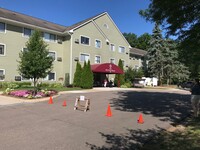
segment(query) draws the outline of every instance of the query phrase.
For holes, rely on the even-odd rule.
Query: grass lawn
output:
[[[145,144],[141,150],[200,150],[200,117],[195,119],[193,118],[188,118],[184,123],[186,127],[183,131],[175,131],[173,132],[165,131],[155,136],[152,140]]]

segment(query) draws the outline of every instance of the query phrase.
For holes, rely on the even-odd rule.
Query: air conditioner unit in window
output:
[[[21,76],[15,76],[15,81],[21,81],[22,80]]]
[[[57,61],[62,61],[62,57],[57,57]]]
[[[76,57],[75,56],[74,61],[79,61],[79,59],[80,58]]]
[[[79,39],[75,39],[75,43],[79,44],[77,43],[79,43]]]
[[[56,41],[60,44],[62,44],[62,40],[60,39],[59,39]]]

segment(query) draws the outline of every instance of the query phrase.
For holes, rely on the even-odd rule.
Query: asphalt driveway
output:
[[[191,109],[190,102],[190,96],[187,91],[175,90],[146,90],[142,89],[122,90],[124,89],[114,90],[110,89],[109,91],[101,90],[90,92],[82,92],[66,93],[54,98],[53,100],[54,104],[48,104],[48,100],[36,103],[24,103],[0,106],[0,134],[0,149],[5,150],[70,150],[86,150],[93,149],[97,150],[116,149],[139,149],[140,145],[149,140],[149,138],[159,131],[167,128],[174,123],[188,115]],[[91,110],[87,112],[84,112],[80,110],[73,110],[75,98],[80,95],[84,95],[91,99]],[[105,117],[107,109],[109,103],[110,104],[113,117]],[[138,124],[137,121],[140,114],[142,114],[144,120],[144,124]],[[62,106],[64,100],[68,101],[66,107]]]

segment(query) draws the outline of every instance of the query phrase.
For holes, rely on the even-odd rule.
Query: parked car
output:
[[[180,84],[181,88],[185,89],[189,89],[193,87],[194,83],[195,82],[189,81],[185,82],[184,82]]]
[[[141,88],[145,86],[145,79],[134,79],[133,83],[133,87],[140,87]]]

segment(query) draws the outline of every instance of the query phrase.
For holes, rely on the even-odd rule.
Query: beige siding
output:
[[[58,36],[58,39],[62,39],[62,43],[53,42],[47,41],[49,51],[56,52],[56,59],[53,63],[53,72],[55,72],[56,77],[56,81],[62,82],[64,81],[58,79],[62,78],[65,79],[65,74],[69,72],[70,78],[70,83],[72,83],[74,74],[76,67],[76,61],[74,60],[77,56],[80,61],[80,54],[89,54],[91,64],[95,64],[95,56],[100,56],[101,60],[101,63],[109,63],[111,58],[115,59],[115,64],[118,65],[119,58],[125,62],[124,70],[126,65],[134,67],[135,65],[142,66],[141,61],[137,60],[129,59],[129,45],[117,27],[107,13],[101,15],[95,19],[90,21],[86,24],[82,25],[74,29],[73,35]],[[11,24],[7,24],[6,33],[0,33],[0,43],[5,45],[6,49],[5,56],[0,56],[0,69],[5,69],[5,81],[14,81],[16,75],[20,75],[17,71],[17,64],[18,66],[17,60],[19,60],[19,53],[25,46],[29,38],[23,36],[23,26]],[[88,45],[81,44],[81,36],[89,37],[91,43]],[[95,45],[95,40],[101,41],[101,47],[96,49]],[[124,53],[119,53],[119,46],[123,46],[125,49]],[[115,52],[110,50],[111,44],[114,44],[115,48]],[[62,60],[60,61],[56,60],[59,56]],[[78,43],[74,42],[77,40],[80,42]],[[81,62],[81,63],[83,67],[83,62]],[[109,40],[109,43],[106,41]]]
[[[95,56],[97,55],[101,57],[101,63],[108,63],[112,57],[115,59],[115,63],[117,66],[119,59],[125,60],[125,64],[129,64],[129,56],[130,55],[126,54],[128,52],[129,54],[129,45],[123,37],[121,33],[120,32],[107,15],[101,16],[103,17],[98,18],[92,22],[89,23],[75,30],[73,36],[73,58],[78,57],[79,57],[80,60],[80,54],[82,53],[89,54],[90,58],[91,64],[95,64]],[[90,43],[89,45],[85,45],[81,44],[80,37],[82,35],[89,38],[90,38]],[[101,48],[96,48],[95,45],[95,40],[97,39],[101,41]],[[125,47],[125,53],[124,53],[119,53],[118,49],[119,45]],[[115,45],[115,50],[114,52],[110,50],[110,45],[111,43]],[[79,44],[75,43],[75,39],[79,39]],[[104,24],[107,24],[109,28],[108,29],[104,27]],[[109,39],[109,44],[107,44],[106,39]],[[75,66],[75,62],[73,66],[74,68]]]
[[[19,54],[25,46],[29,38],[23,36],[23,27],[7,24],[6,27],[7,25],[6,33],[0,33],[0,43],[5,44],[6,48],[5,56],[0,56],[0,69],[5,69],[5,81],[14,81],[16,75],[17,77],[19,74],[17,70],[17,64],[18,66],[17,60],[19,60]],[[70,54],[68,54],[68,50],[69,44],[68,39],[61,44],[59,44],[56,42],[45,41],[48,45],[49,52],[50,51],[54,51],[56,54],[56,59],[53,63],[53,71],[51,71],[56,73],[56,80],[58,80],[58,78],[63,77],[64,79],[64,73],[68,71],[68,68],[64,69],[63,70],[64,67],[63,62],[64,62],[68,61],[68,57],[64,58],[64,53],[66,56]],[[62,57],[62,61],[57,61],[57,57]],[[62,50],[65,49],[65,52]],[[66,46],[64,49],[64,45]]]

